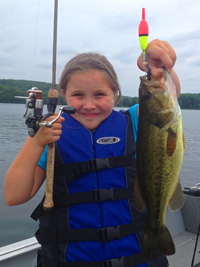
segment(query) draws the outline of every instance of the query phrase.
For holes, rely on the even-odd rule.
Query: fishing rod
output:
[[[54,23],[53,44],[53,53],[52,74],[52,87],[49,91],[48,93],[48,97],[47,108],[48,112],[54,114],[57,104],[59,96],[58,91],[56,88],[56,81],[55,83],[56,77],[56,58],[57,38],[57,22],[58,4],[58,0],[55,0],[54,13]],[[44,210],[49,210],[54,207],[53,198],[53,181],[54,169],[55,149],[55,143],[50,143],[52,144],[48,144],[47,160],[46,173],[46,186],[45,199],[43,205]]]
[[[59,113],[56,118],[51,121],[44,121],[48,117],[54,115],[58,101],[59,95],[58,91],[56,88],[56,60],[57,38],[57,22],[58,4],[58,0],[55,0],[54,11],[54,21],[53,44],[53,52],[52,75],[52,87],[50,90],[49,88],[47,106],[48,114],[42,116],[43,110],[43,101],[41,97],[42,91],[36,87],[32,87],[28,92],[29,93],[28,97],[17,96],[14,98],[26,99],[26,111],[24,115],[26,119],[25,123],[26,123],[28,129],[28,133],[30,137],[34,137],[40,127],[46,127],[51,128],[55,122],[59,119],[62,113],[74,114],[76,111],[76,109],[72,107],[61,107]],[[48,145],[47,159],[46,178],[46,187],[45,198],[43,206],[44,210],[49,210],[54,207],[53,196],[53,181],[54,169],[55,147],[55,142]]]
[[[49,113],[50,114],[54,114],[57,104],[59,96],[58,90],[56,88],[56,62],[57,40],[57,24],[58,4],[58,0],[55,0],[54,13],[54,23],[53,44],[53,52],[52,73],[52,88],[49,90],[48,95],[47,109]],[[43,208],[46,210],[50,210],[54,207],[53,198],[53,181],[54,171],[55,149],[55,141],[54,143],[48,144],[47,160],[46,175],[46,188],[45,199],[43,204]],[[62,112],[69,113],[71,114],[76,112],[76,109],[72,107],[64,107],[66,108],[61,108],[59,113],[55,120],[51,121],[50,125],[51,124],[53,124],[60,116]]]

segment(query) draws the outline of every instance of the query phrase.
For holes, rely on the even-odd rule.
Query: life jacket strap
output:
[[[135,155],[133,154],[129,154],[131,155],[126,155],[113,157],[101,158],[91,159],[87,161],[81,162],[72,163],[64,164],[56,164],[55,167],[55,176],[57,177],[64,174],[68,182],[71,183],[86,173],[101,170],[107,168],[111,168],[125,166],[135,166]]]
[[[124,199],[129,199],[134,197],[134,188],[132,185],[131,187],[118,189],[114,188],[108,189],[97,189],[85,192],[73,193],[66,195],[61,195],[57,197],[55,197],[55,207],[64,207],[70,205],[82,203],[97,202],[102,202],[112,200],[112,201]]]
[[[45,245],[55,243],[63,243],[71,241],[95,241],[104,242],[109,241],[115,239],[120,239],[127,235],[133,234],[144,230],[146,225],[146,219],[138,221],[137,221],[133,223],[123,225],[119,225],[115,227],[107,227],[99,229],[87,228],[75,229],[71,229],[69,230],[65,229],[59,230],[42,227],[40,226],[39,230],[36,232],[35,236],[39,243],[43,245]]]
[[[163,256],[159,253],[155,253],[150,259],[146,260],[142,259],[141,253],[138,253],[133,255],[128,256],[124,256],[120,258],[115,259],[111,259],[103,261],[92,261],[94,262],[88,261],[81,261],[71,262],[59,263],[55,263],[44,258],[42,258],[43,267],[131,267],[138,266],[143,263],[147,262],[155,257],[158,264],[157,266],[162,267],[167,266],[167,262],[163,260]]]
[[[61,207],[65,207],[69,205],[82,203],[97,202],[102,202],[112,200],[112,201],[124,199],[130,199],[134,197],[134,188],[132,185],[131,187],[118,189],[113,188],[109,189],[96,189],[91,191],[83,192],[61,195],[57,197],[55,195],[54,200],[54,207],[57,208]],[[45,211],[43,208],[44,197],[42,201],[33,212],[31,216],[31,218],[37,221],[39,217],[50,211]]]

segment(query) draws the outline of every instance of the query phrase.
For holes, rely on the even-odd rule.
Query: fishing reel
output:
[[[51,128],[55,122],[59,119],[62,113],[74,114],[77,110],[73,107],[61,107],[58,115],[54,120],[50,121],[44,121],[46,118],[53,115],[55,111],[57,103],[57,98],[56,100],[52,98],[53,99],[48,100],[47,108],[49,113],[43,116],[43,100],[41,99],[42,91],[40,90],[36,87],[32,87],[28,92],[29,93],[28,97],[16,96],[14,97],[17,98],[22,99],[26,99],[26,111],[24,115],[26,119],[25,124],[26,124],[28,129],[28,133],[30,137],[34,137],[36,133],[40,127],[46,127]]]

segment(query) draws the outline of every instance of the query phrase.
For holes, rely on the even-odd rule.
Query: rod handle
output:
[[[46,178],[46,186],[45,199],[43,205],[44,210],[49,210],[53,208],[54,207],[53,196],[53,184],[54,168],[55,150],[55,142],[48,145],[47,160]]]

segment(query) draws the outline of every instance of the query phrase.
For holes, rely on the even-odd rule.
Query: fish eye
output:
[[[146,92],[144,95],[144,96],[146,100],[150,99],[151,95],[151,93],[150,92]]]

